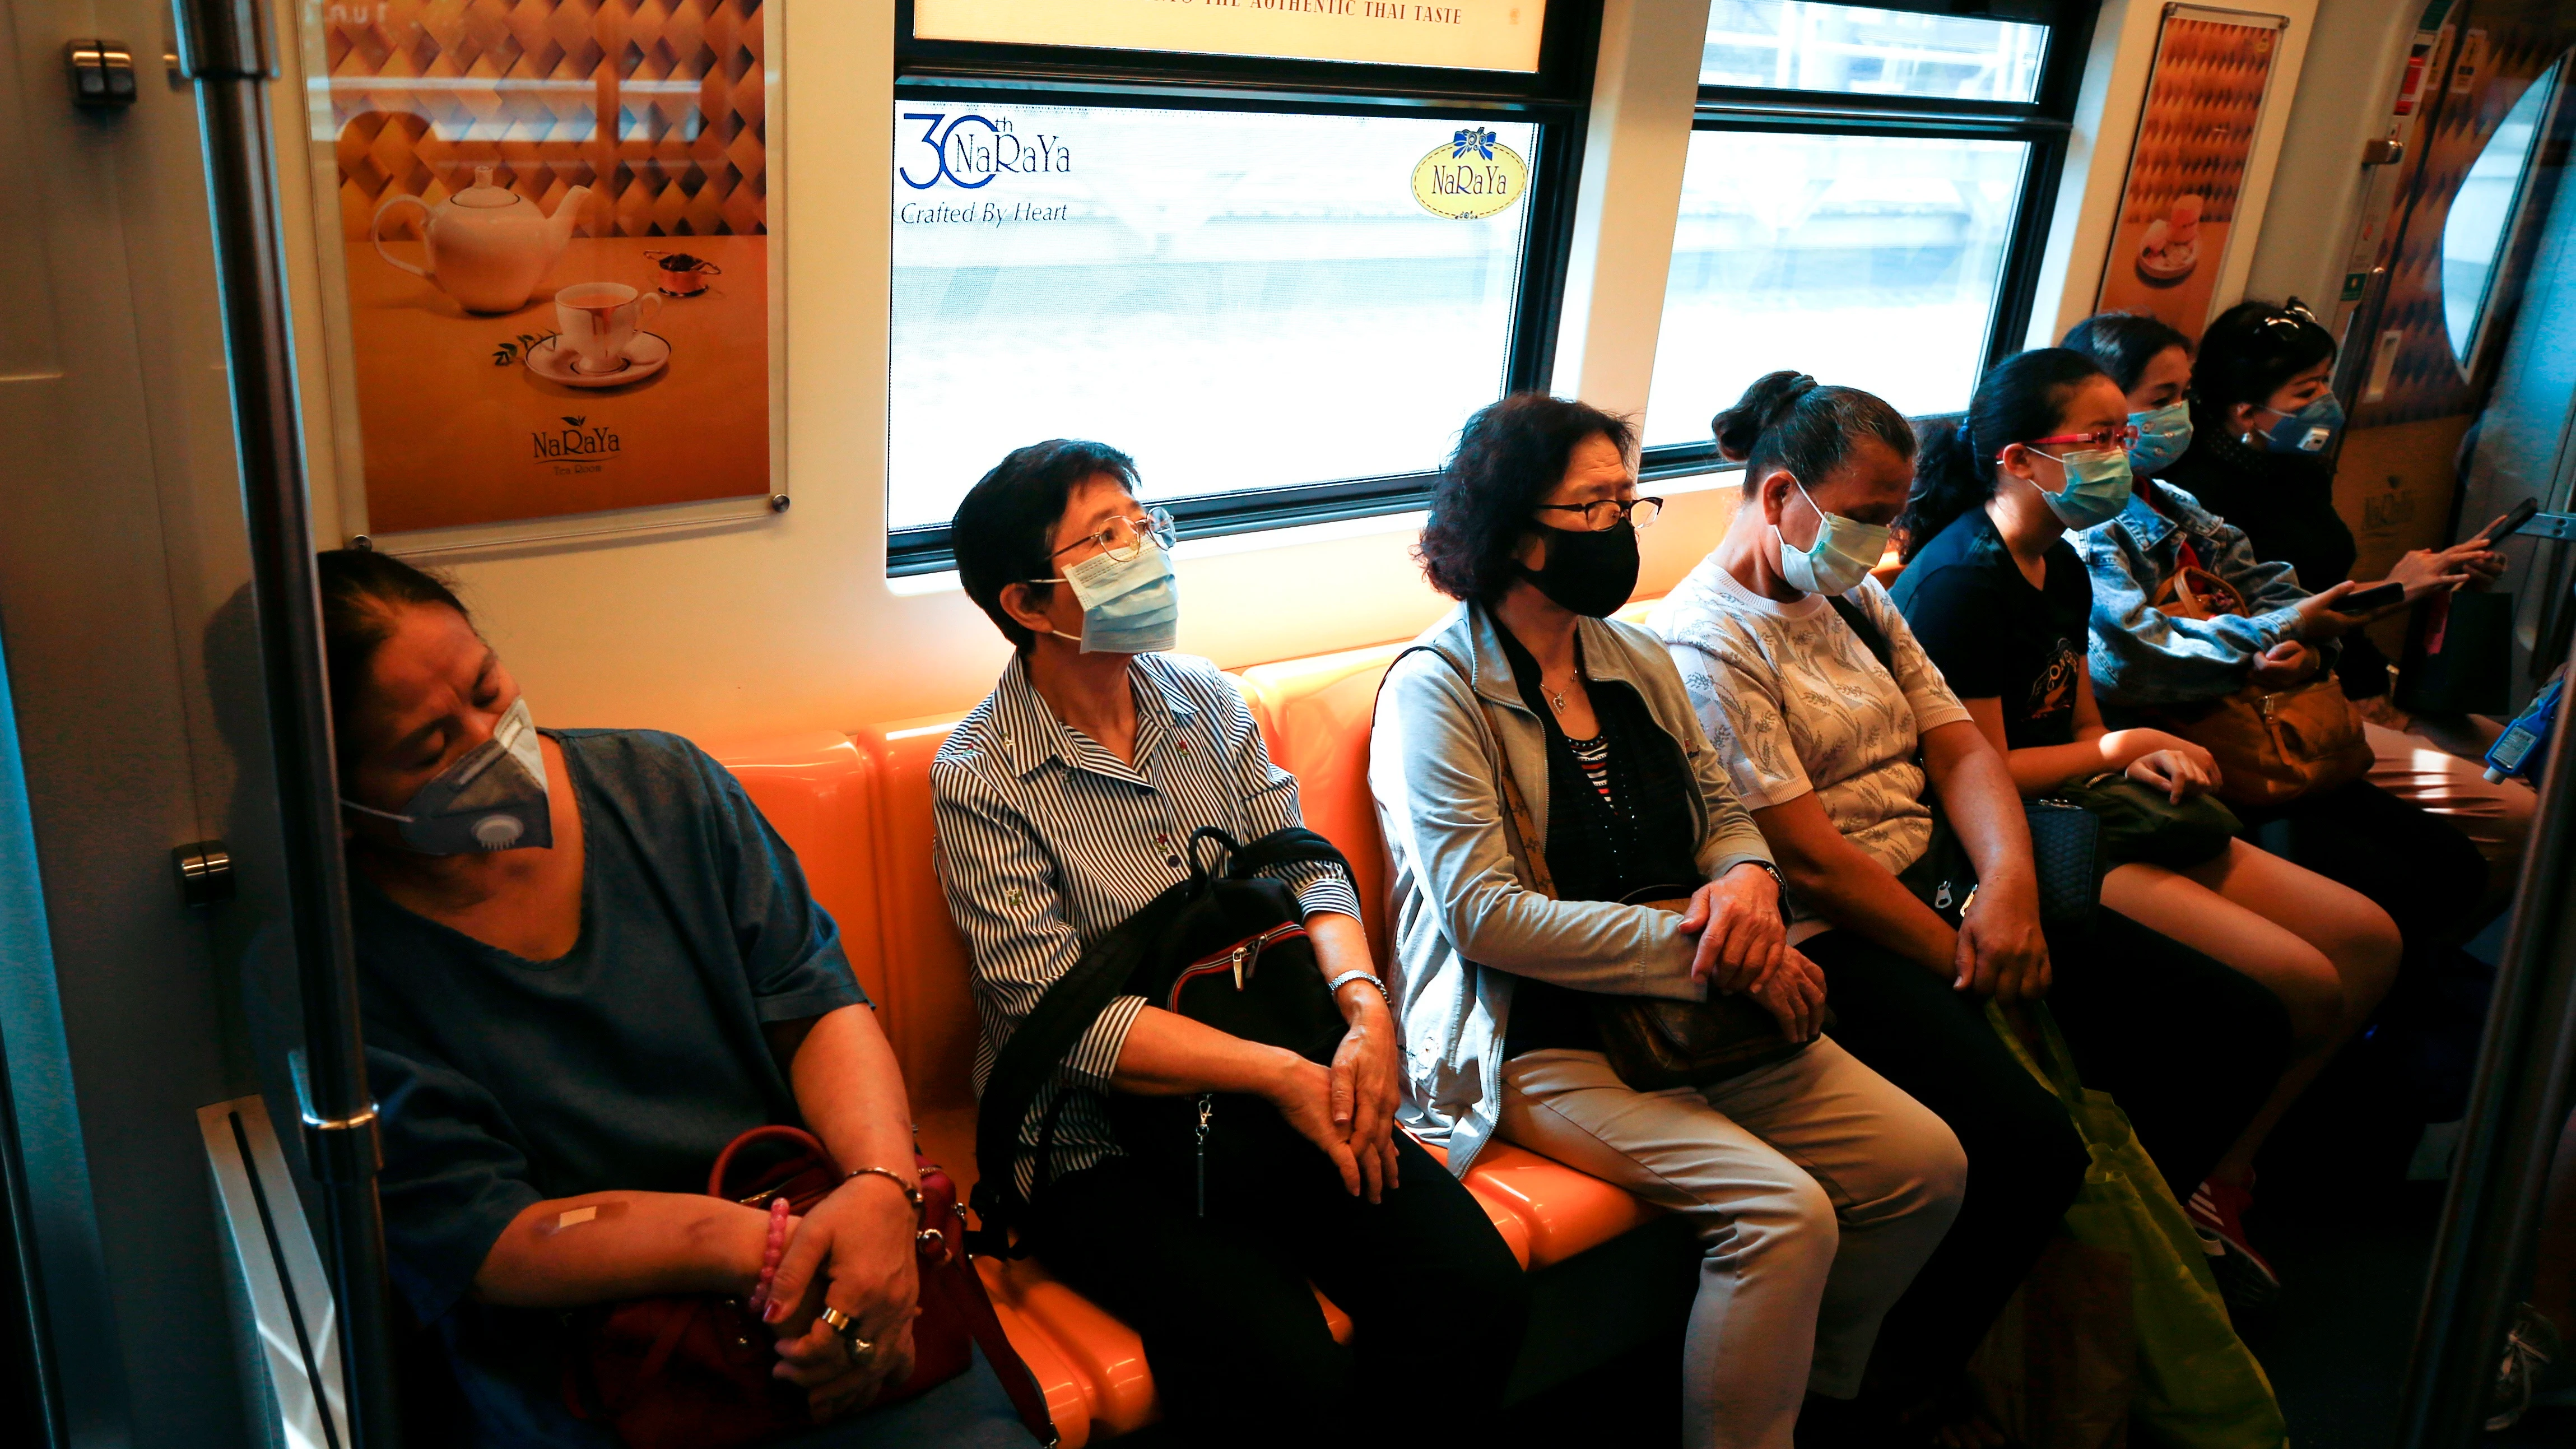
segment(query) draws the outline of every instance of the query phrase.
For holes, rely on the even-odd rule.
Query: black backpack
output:
[[[1286,1048],[1327,1065],[1347,1029],[1320,973],[1295,894],[1285,882],[1255,873],[1297,861],[1334,864],[1349,874],[1348,860],[1325,836],[1291,826],[1244,845],[1217,827],[1202,827],[1187,842],[1190,873],[1089,947],[1075,966],[1051,984],[1002,1049],[987,1080],[979,1107],[976,1149],[983,1172],[971,1198],[980,1223],[972,1251],[1016,1257],[1007,1236],[1029,1201],[1017,1189],[1015,1167],[1021,1126],[1040,1087],[1057,1073],[1066,1053],[1114,998],[1130,994],[1240,1038]],[[1206,1209],[1209,1184],[1254,1186],[1294,1163],[1296,1151],[1322,1158],[1262,1097],[1218,1092],[1164,1097],[1110,1094],[1112,1126],[1122,1149]],[[1056,1116],[1069,1094],[1061,1094],[1040,1126],[1032,1197],[1049,1182]],[[1202,861],[1202,841],[1216,845],[1214,865]]]

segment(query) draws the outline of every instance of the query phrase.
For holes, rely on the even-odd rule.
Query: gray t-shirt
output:
[[[1728,575],[1713,551],[1650,614],[1647,625],[1670,649],[1703,727],[1720,754],[1747,809],[1759,811],[1812,791],[1839,832],[1893,873],[1912,865],[1928,845],[1932,828],[1924,773],[1915,759],[1921,732],[1970,718],[1878,582],[1869,580],[1845,597],[1877,623],[1892,647],[1894,678],[1821,594],[1782,604],[1756,594]],[[1812,922],[1815,914],[1792,897],[1792,923]]]

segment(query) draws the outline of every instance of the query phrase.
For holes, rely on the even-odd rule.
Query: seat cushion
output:
[[[972,997],[966,948],[950,917],[936,872],[930,765],[960,715],[875,726],[852,737],[857,749],[874,761],[880,803],[874,824],[880,949],[889,988],[907,1007],[897,1015],[903,1029],[893,1039],[918,1121],[963,1108],[970,1120],[974,1101],[971,1073],[979,1025]],[[951,1165],[963,1185],[971,1171],[971,1153],[961,1153]]]
[[[1537,1271],[1567,1260],[1661,1216],[1662,1210],[1607,1182],[1510,1143],[1494,1139],[1481,1150],[1464,1183],[1487,1207],[1527,1270]],[[1436,1156],[1446,1157],[1438,1148],[1429,1148]]]
[[[1261,665],[1242,671],[1240,677],[1273,760],[1298,778],[1300,809],[1305,823],[1334,842],[1352,862],[1372,952],[1382,962],[1387,954],[1389,865],[1368,779],[1369,744],[1377,686],[1403,645],[1388,644],[1326,656]]]
[[[878,806],[876,762],[836,731],[709,745],[707,752],[735,776],[765,818],[794,852],[816,900],[833,916],[858,979],[892,1034],[902,1011],[901,990],[889,990],[877,921],[880,865],[875,826]]]

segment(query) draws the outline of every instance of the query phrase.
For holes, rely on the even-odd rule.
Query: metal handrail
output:
[[[2566,727],[2554,731],[2505,947],[2492,995],[2479,1064],[2436,1243],[2399,1420],[2402,1449],[2467,1449],[2479,1440],[2508,1324],[2530,1261],[2552,1155],[2567,1119],[2571,1064],[2576,1066],[2576,893],[2565,889],[2576,854],[2576,769]]]
[[[291,358],[291,326],[278,224],[280,213],[269,88],[276,75],[263,0],[176,0],[181,73],[197,84],[262,658],[304,1027],[295,1073],[309,1166],[325,1197],[329,1273],[343,1334],[342,1359],[353,1449],[390,1449],[400,1443],[383,1226],[376,1181],[380,1150],[364,1062],[317,584]]]

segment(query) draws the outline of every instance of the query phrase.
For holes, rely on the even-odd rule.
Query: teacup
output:
[[[572,371],[593,375],[607,374],[628,367],[627,349],[636,334],[660,309],[663,299],[658,293],[640,293],[636,287],[614,282],[588,282],[565,287],[557,291],[555,301],[561,337],[559,345],[572,351]]]

